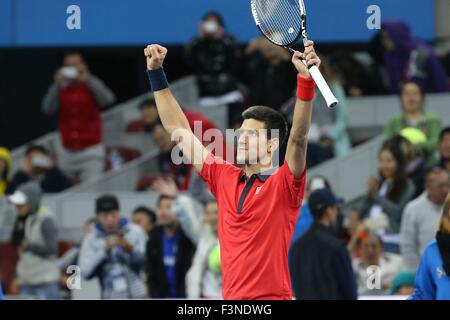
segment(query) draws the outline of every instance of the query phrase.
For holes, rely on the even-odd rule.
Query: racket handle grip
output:
[[[316,84],[323,96],[325,100],[327,105],[330,109],[335,107],[338,103],[338,101],[332,92],[320,71],[318,67],[314,65],[309,68],[309,71]]]

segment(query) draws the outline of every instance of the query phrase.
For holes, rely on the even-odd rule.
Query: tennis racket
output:
[[[251,8],[254,20],[257,26],[261,32],[269,41],[290,51],[295,52],[291,47],[302,37],[304,42],[308,39],[306,27],[306,9],[303,0],[251,0]],[[323,96],[329,108],[334,108],[338,102],[322,75],[317,66],[313,65],[308,67],[311,75]],[[306,64],[305,60],[302,61]]]

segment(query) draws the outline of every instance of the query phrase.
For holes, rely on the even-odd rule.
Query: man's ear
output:
[[[270,138],[270,143],[268,145],[268,151],[273,154],[279,147],[280,143],[279,144],[279,139],[277,138],[272,138],[271,140]]]

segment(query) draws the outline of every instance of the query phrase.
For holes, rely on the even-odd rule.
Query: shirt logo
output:
[[[262,186],[258,187],[257,187],[255,192],[255,196],[256,194],[257,196],[262,188]]]

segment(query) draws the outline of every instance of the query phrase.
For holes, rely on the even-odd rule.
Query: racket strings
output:
[[[260,21],[260,27],[263,33],[272,41],[277,44],[284,46],[291,44],[297,39],[301,31],[301,15],[299,7],[299,2],[294,0],[255,0],[255,8]]]

